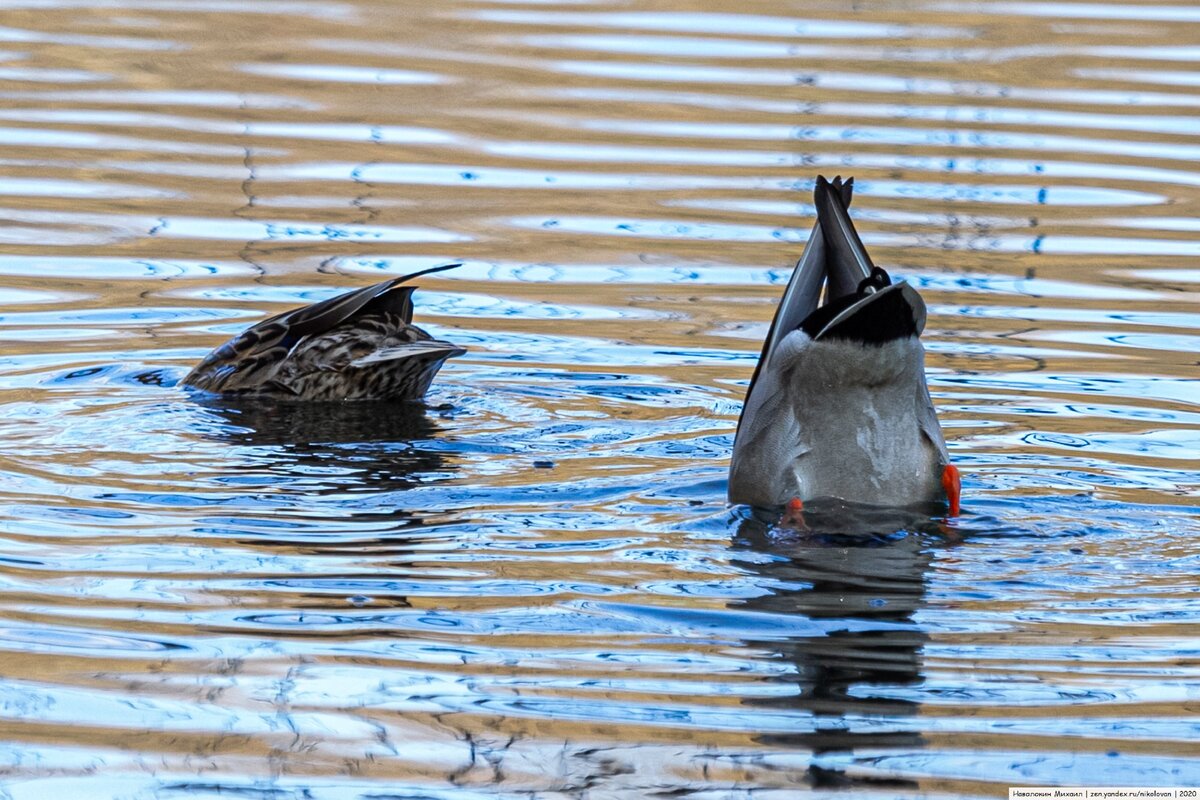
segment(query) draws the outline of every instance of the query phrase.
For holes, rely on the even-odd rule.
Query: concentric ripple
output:
[[[1200,70],[1200,17],[1190,4],[1004,2],[838,5],[461,0],[438,3],[28,0],[8,3],[0,38],[0,703],[0,798],[790,798],[807,789],[855,798],[999,797],[1012,785],[1200,785],[1200,407]],[[777,299],[811,226],[816,173],[855,175],[854,214],[875,259],[924,293],[930,385],[964,481],[966,514],[953,522],[886,510],[814,505],[807,536],[773,529],[724,502],[726,466],[741,400]],[[176,383],[207,349],[268,314],[451,259],[464,266],[422,280],[417,316],[430,332],[470,348],[445,368],[425,410],[370,404],[324,408],[193,398]]]

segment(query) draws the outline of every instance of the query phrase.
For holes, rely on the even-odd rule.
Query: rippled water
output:
[[[839,4],[454,1],[435,3],[13,0],[0,27],[0,573],[0,798],[487,798],[794,797],[799,787],[852,789],[845,797],[991,797],[1016,784],[1200,785],[1200,407],[1200,70],[1200,15],[1194,5],[1024,2]],[[817,509],[810,538],[768,529],[724,503],[725,471],[740,402],[776,301],[811,224],[815,173],[856,176],[855,215],[877,261],[918,285],[929,304],[930,381],[964,485],[964,517],[952,522]],[[207,349],[266,314],[453,257],[466,266],[422,280],[417,313],[431,331],[471,349],[444,369],[426,416],[384,406],[283,407],[194,399],[174,384]]]

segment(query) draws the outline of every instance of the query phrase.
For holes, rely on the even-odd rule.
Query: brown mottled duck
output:
[[[249,395],[308,401],[383,400],[421,400],[445,360],[467,352],[453,343],[436,339],[412,323],[414,285],[407,283],[416,277],[461,266],[450,263],[359,289],[269,318],[248,329],[211,352],[182,380],[185,386],[226,395]]]

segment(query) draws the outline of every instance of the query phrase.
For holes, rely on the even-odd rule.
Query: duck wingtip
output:
[[[407,282],[419,277],[445,271],[463,266],[463,262],[459,261],[440,264],[398,277],[392,282],[397,284]]]

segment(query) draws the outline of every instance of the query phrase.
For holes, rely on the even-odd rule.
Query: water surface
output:
[[[436,3],[19,0],[5,5],[0,58],[0,798],[790,798],[809,788],[855,798],[1006,797],[1008,785],[1200,785],[1199,517],[1200,181],[1200,19],[1191,5],[1010,2],[838,4],[452,1]],[[964,515],[956,521],[817,508],[811,537],[771,529],[724,503],[727,462],[740,403],[776,302],[811,225],[815,173],[855,175],[855,217],[877,261],[918,286],[927,300],[930,385],[964,481]],[[425,414],[388,406],[294,407],[191,398],[176,382],[208,349],[267,314],[450,259],[465,266],[422,279],[417,312],[432,333],[471,348],[444,369]]]

